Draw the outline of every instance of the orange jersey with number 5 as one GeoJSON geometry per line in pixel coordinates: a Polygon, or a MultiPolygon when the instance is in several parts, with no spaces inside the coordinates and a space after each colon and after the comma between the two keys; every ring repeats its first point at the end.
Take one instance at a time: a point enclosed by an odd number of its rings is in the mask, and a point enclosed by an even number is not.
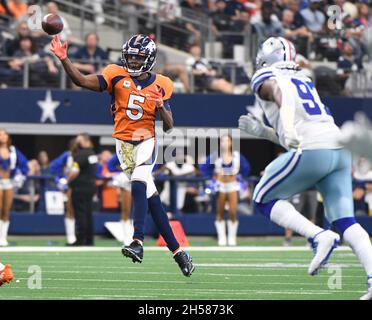
{"type": "Polygon", "coordinates": [[[114,120],[114,130],[113,137],[125,141],[138,141],[147,139],[155,136],[155,127],[156,105],[155,99],[160,96],[164,101],[169,100],[173,92],[173,83],[169,78],[159,74],[153,74],[144,81],[139,81],[131,77],[123,67],[115,64],[110,64],[103,70],[102,75],[98,76],[100,83],[101,90],[107,90],[111,95],[111,108],[114,120]]]}

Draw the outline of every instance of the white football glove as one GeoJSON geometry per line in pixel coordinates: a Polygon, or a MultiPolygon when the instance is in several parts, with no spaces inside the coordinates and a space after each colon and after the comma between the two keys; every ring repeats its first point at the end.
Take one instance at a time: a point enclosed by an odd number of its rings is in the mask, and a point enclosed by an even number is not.
{"type": "Polygon", "coordinates": [[[254,116],[253,114],[249,113],[246,115],[244,115],[239,118],[239,129],[253,136],[271,141],[274,143],[281,145],[274,129],[267,126],[259,119],[254,116]]]}
{"type": "Polygon", "coordinates": [[[248,115],[242,115],[239,119],[239,129],[253,136],[258,137],[262,137],[265,130],[265,126],[262,122],[261,120],[260,120],[250,113],[246,114],[248,115]]]}

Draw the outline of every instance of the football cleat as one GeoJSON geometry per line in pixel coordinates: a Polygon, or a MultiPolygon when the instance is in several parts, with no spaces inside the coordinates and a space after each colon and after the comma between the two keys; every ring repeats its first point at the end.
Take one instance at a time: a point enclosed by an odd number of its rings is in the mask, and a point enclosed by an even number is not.
{"type": "Polygon", "coordinates": [[[6,264],[4,269],[0,271],[0,285],[1,287],[4,283],[8,283],[11,282],[14,278],[13,273],[10,265],[6,264]]]}
{"type": "Polygon", "coordinates": [[[174,255],[174,258],[181,270],[184,276],[189,277],[190,277],[195,269],[195,267],[192,262],[192,258],[189,253],[188,253],[184,251],[179,251],[178,253],[174,255]]]}
{"type": "Polygon", "coordinates": [[[368,277],[367,285],[368,285],[367,293],[363,295],[360,299],[361,300],[372,300],[372,276],[370,277],[368,277]]]}
{"type": "Polygon", "coordinates": [[[138,241],[134,240],[129,246],[123,246],[122,249],[122,253],[125,257],[132,258],[133,263],[137,263],[136,262],[142,263],[143,257],[143,246],[138,241]]]}
{"type": "Polygon", "coordinates": [[[312,260],[308,269],[308,273],[313,276],[319,273],[322,267],[327,264],[329,258],[334,249],[337,247],[340,242],[340,236],[332,231],[328,230],[324,230],[316,234],[314,238],[310,238],[309,241],[313,250],[314,255],[312,260]]]}

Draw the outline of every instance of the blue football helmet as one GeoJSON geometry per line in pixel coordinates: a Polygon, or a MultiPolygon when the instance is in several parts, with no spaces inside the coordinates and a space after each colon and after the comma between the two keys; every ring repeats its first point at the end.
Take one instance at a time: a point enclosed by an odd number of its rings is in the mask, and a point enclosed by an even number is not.
{"type": "Polygon", "coordinates": [[[136,77],[146,72],[151,71],[155,64],[156,60],[156,56],[157,50],[155,42],[149,37],[145,35],[140,34],[132,36],[123,46],[122,49],[122,61],[124,69],[132,76],[136,77]]]}

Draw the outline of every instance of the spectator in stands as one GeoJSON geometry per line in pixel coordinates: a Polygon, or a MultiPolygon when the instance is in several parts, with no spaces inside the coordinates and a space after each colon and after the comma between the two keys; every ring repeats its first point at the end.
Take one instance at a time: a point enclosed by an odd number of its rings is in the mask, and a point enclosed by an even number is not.
{"type": "Polygon", "coordinates": [[[249,20],[249,15],[247,11],[245,11],[243,5],[238,1],[233,1],[217,0],[215,5],[216,9],[215,11],[211,13],[212,20],[213,22],[212,29],[216,37],[222,42],[223,48],[223,56],[226,58],[232,58],[233,54],[233,46],[236,44],[243,44],[243,36],[235,35],[234,32],[243,32],[246,25],[249,20]]]}
{"type": "MultiPolygon", "coordinates": [[[[36,209],[37,209],[40,198],[40,181],[29,179],[27,179],[24,183],[19,185],[16,189],[14,206],[17,211],[22,211],[31,212],[36,209]]],[[[40,167],[36,159],[32,159],[27,162],[28,170],[27,177],[39,176],[41,172],[40,167]]]]}
{"type": "Polygon", "coordinates": [[[306,25],[305,24],[304,19],[300,12],[300,4],[299,0],[289,0],[287,3],[287,4],[286,8],[293,12],[294,16],[293,21],[293,25],[296,27],[294,28],[299,28],[306,25]]]}
{"type": "MultiPolygon", "coordinates": [[[[167,54],[160,46],[157,42],[157,51],[156,64],[154,70],[157,73],[159,73],[169,77],[173,80],[177,78],[180,80],[186,92],[189,92],[190,89],[189,80],[185,65],[178,63],[169,63],[167,54]]],[[[153,34],[149,36],[155,41],[155,36],[153,34]]]]}
{"type": "Polygon", "coordinates": [[[103,4],[105,0],[85,0],[83,5],[87,5],[92,7],[94,12],[95,20],[96,23],[100,25],[104,23],[105,21],[105,19],[103,13],[103,4]]]}
{"type": "Polygon", "coordinates": [[[283,36],[284,34],[284,30],[282,24],[278,19],[278,18],[274,13],[274,9],[273,5],[271,1],[265,1],[262,3],[261,14],[257,18],[251,21],[258,38],[258,42],[260,43],[270,37],[283,36]]]}
{"type": "Polygon", "coordinates": [[[354,56],[354,50],[352,46],[348,41],[344,41],[342,44],[342,53],[338,60],[337,67],[337,73],[339,81],[343,89],[345,86],[346,82],[352,74],[352,73],[362,69],[362,64],[361,60],[354,56]]]}
{"type": "Polygon", "coordinates": [[[199,90],[211,90],[224,93],[233,93],[234,89],[232,84],[226,80],[218,76],[217,72],[212,67],[208,59],[201,57],[201,49],[199,45],[193,45],[190,49],[190,53],[193,57],[186,59],[186,64],[189,71],[193,74],[195,83],[195,87],[199,90]]]}
{"type": "Polygon", "coordinates": [[[155,1],[157,4],[156,13],[158,20],[164,23],[165,22],[169,23],[170,22],[174,22],[175,19],[182,16],[182,14],[180,4],[178,0],[168,0],[164,1],[164,0],[159,2],[156,0],[155,1]]]}
{"type": "Polygon", "coordinates": [[[288,9],[284,9],[282,15],[282,22],[284,30],[284,36],[295,44],[296,48],[296,51],[301,53],[305,56],[307,53],[307,43],[312,40],[312,34],[304,25],[300,26],[296,26],[294,19],[294,12],[288,9]]]}
{"type": "Polygon", "coordinates": [[[352,46],[354,50],[354,54],[358,59],[362,60],[364,55],[368,51],[364,42],[364,34],[367,30],[364,24],[362,24],[362,20],[357,19],[353,19],[349,14],[345,14],[343,20],[343,25],[342,36],[347,39],[352,46]]]}
{"type": "Polygon", "coordinates": [[[49,161],[49,157],[47,151],[43,150],[38,153],[37,160],[40,166],[40,170],[42,175],[45,175],[50,174],[49,161]]]}
{"type": "MultiPolygon", "coordinates": [[[[182,152],[177,152],[176,158],[172,161],[168,161],[163,167],[157,170],[157,175],[165,171],[165,174],[170,176],[185,177],[195,176],[196,170],[194,164],[194,159],[190,156],[185,154],[180,150],[182,152]]],[[[185,182],[179,182],[177,186],[177,209],[180,210],[184,207],[186,198],[188,191],[189,183],[185,182]]],[[[168,181],[164,183],[164,188],[161,192],[160,197],[163,203],[169,208],[170,205],[171,195],[170,183],[168,181]]]]}
{"type": "Polygon", "coordinates": [[[357,6],[358,11],[358,15],[354,20],[355,24],[358,25],[362,25],[366,28],[368,28],[369,24],[369,8],[367,4],[365,3],[358,3],[357,6]]]}
{"type": "Polygon", "coordinates": [[[302,10],[300,12],[304,20],[306,27],[313,33],[319,33],[323,31],[326,19],[324,14],[321,10],[321,8],[322,0],[309,0],[309,7],[302,10]]]}
{"type": "Polygon", "coordinates": [[[241,0],[225,0],[227,5],[226,7],[228,15],[229,14],[230,14],[234,23],[234,29],[237,31],[242,31],[246,23],[249,22],[250,17],[248,11],[242,3],[241,0]]]}
{"type": "Polygon", "coordinates": [[[108,59],[107,52],[102,49],[99,45],[99,38],[97,34],[93,32],[89,32],[85,37],[85,46],[78,50],[73,57],[76,60],[85,60],[83,61],[77,61],[73,63],[81,72],[85,74],[89,74],[99,72],[103,65],[108,59]]]}
{"type": "Polygon", "coordinates": [[[99,188],[99,197],[101,201],[101,206],[103,210],[109,210],[118,208],[118,202],[117,189],[113,187],[109,180],[104,180],[104,178],[111,178],[114,174],[109,171],[107,166],[107,162],[111,159],[112,153],[108,150],[104,150],[98,155],[99,161],[97,168],[97,178],[103,178],[103,180],[97,180],[97,185],[99,188]]]}
{"type": "Polygon", "coordinates": [[[14,17],[14,19],[19,20],[23,19],[27,14],[28,6],[25,2],[24,0],[9,0],[8,2],[5,0],[1,0],[1,4],[2,10],[0,10],[0,12],[2,11],[8,15],[14,17]]]}
{"type": "MultiPolygon", "coordinates": [[[[206,17],[203,11],[203,8],[197,0],[183,0],[181,3],[182,12],[182,16],[183,16],[192,20],[202,22],[206,17]]],[[[200,24],[196,23],[186,22],[184,25],[185,29],[191,33],[191,34],[188,40],[188,44],[200,44],[202,35],[201,33],[200,24]]]]}
{"type": "Polygon", "coordinates": [[[22,38],[30,36],[30,31],[28,25],[26,21],[22,21],[20,22],[19,22],[16,28],[16,34],[15,38],[11,39],[9,39],[5,42],[5,46],[4,51],[5,55],[10,57],[14,55],[14,53],[20,49],[20,41],[22,38]]]}
{"type": "Polygon", "coordinates": [[[31,76],[31,81],[34,85],[38,86],[43,85],[47,85],[49,80],[55,79],[59,71],[58,70],[54,63],[54,61],[48,54],[43,51],[36,51],[34,43],[32,37],[23,37],[20,41],[20,49],[14,53],[14,59],[9,62],[9,66],[13,71],[18,73],[23,71],[23,67],[26,62],[29,63],[30,72],[31,76]]]}
{"type": "Polygon", "coordinates": [[[63,24],[63,29],[59,34],[61,41],[74,41],[72,37],[72,32],[68,23],[64,17],[60,14],[58,6],[55,2],[48,2],[46,6],[47,12],[49,14],[54,14],[59,15],[62,20],[63,24]]]}

